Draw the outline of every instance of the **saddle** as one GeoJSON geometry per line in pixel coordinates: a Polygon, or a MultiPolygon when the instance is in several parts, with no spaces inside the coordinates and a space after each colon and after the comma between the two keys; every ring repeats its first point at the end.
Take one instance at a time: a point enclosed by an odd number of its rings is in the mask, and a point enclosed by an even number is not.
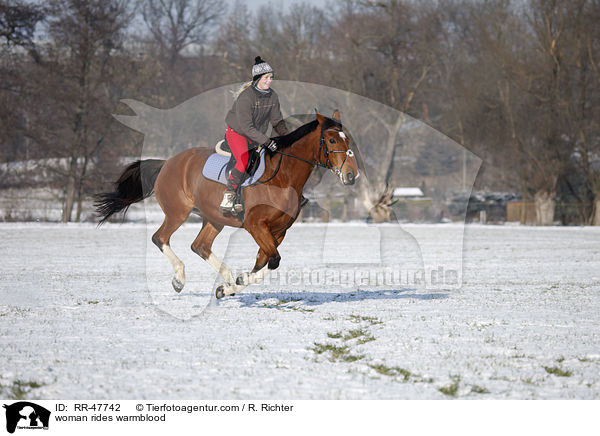
{"type": "MultiPolygon", "coordinates": [[[[227,184],[227,177],[231,169],[235,166],[236,162],[235,158],[231,153],[226,151],[229,147],[223,145],[224,141],[221,141],[215,146],[216,152],[209,156],[203,168],[202,173],[204,177],[222,184],[227,184]]],[[[265,149],[259,150],[253,149],[250,150],[248,166],[240,184],[241,187],[251,186],[257,182],[264,173],[265,167],[265,149]]]]}

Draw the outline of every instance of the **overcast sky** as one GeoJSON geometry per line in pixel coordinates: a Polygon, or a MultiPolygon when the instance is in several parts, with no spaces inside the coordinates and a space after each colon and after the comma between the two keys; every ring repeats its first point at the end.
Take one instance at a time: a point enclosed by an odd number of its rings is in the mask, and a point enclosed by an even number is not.
{"type": "MultiPolygon", "coordinates": [[[[291,4],[304,2],[313,5],[321,7],[325,4],[325,0],[246,0],[245,2],[250,10],[252,10],[259,7],[259,6],[271,4],[274,8],[280,9],[282,6],[287,8],[291,4]]],[[[234,3],[234,0],[228,0],[228,4],[231,5],[234,3]]]]}

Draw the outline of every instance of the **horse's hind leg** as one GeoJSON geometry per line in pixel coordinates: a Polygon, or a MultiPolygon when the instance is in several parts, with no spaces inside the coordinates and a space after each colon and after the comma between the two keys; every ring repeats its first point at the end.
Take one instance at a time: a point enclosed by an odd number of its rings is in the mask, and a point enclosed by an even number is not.
{"type": "Polygon", "coordinates": [[[183,288],[185,284],[185,275],[184,264],[174,253],[170,246],[170,237],[186,220],[189,215],[189,211],[188,213],[181,213],[175,216],[166,214],[165,219],[160,227],[152,237],[153,243],[159,248],[172,264],[175,274],[172,280],[172,286],[176,292],[180,292],[183,288]]]}
{"type": "Polygon", "coordinates": [[[191,246],[192,250],[211,265],[223,278],[230,289],[235,284],[233,274],[230,268],[217,257],[212,251],[212,245],[214,240],[224,227],[222,226],[218,226],[204,219],[203,227],[194,241],[191,246]]]}

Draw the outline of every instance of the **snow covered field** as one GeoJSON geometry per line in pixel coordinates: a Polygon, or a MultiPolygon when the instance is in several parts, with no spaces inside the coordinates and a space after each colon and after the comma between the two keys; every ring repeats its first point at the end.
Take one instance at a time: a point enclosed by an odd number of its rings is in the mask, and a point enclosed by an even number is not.
{"type": "MultiPolygon", "coordinates": [[[[185,263],[188,282],[180,295],[170,287],[171,268],[168,262],[148,240],[155,227],[138,224],[108,225],[98,229],[93,225],[1,224],[0,341],[0,398],[59,399],[245,399],[250,398],[317,399],[600,399],[600,228],[541,228],[466,226],[462,259],[456,259],[456,234],[463,235],[458,225],[431,225],[389,226],[300,224],[292,227],[281,247],[281,272],[266,283],[215,303],[210,299],[217,281],[212,269],[188,249],[201,225],[187,223],[174,237],[172,247],[185,263]],[[412,271],[446,256],[461,270],[440,283],[398,283],[393,280],[370,281],[368,269],[395,258],[403,270],[412,271]],[[347,265],[330,259],[342,255],[347,265]],[[321,269],[322,276],[311,276],[311,271],[321,269]]],[[[237,273],[252,267],[257,248],[249,236],[229,229],[216,239],[215,250],[237,273]]]]}

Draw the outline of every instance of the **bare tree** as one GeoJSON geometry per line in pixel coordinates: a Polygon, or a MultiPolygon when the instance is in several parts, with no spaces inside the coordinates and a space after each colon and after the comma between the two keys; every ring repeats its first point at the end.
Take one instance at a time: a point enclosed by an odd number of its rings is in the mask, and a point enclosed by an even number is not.
{"type": "Polygon", "coordinates": [[[4,163],[9,161],[29,158],[31,147],[30,141],[22,134],[26,129],[30,115],[23,101],[28,88],[27,71],[30,67],[31,59],[39,63],[39,56],[33,40],[36,25],[45,18],[45,10],[40,6],[12,0],[0,0],[0,78],[0,142],[0,160],[4,163]],[[31,56],[25,55],[24,50],[31,56]]]}
{"type": "Polygon", "coordinates": [[[598,105],[600,101],[600,76],[596,62],[600,46],[596,40],[600,35],[597,22],[600,17],[600,1],[578,0],[565,4],[565,14],[569,24],[565,30],[568,45],[565,55],[569,94],[563,105],[570,134],[574,137],[576,142],[574,155],[575,165],[583,177],[584,182],[580,188],[572,190],[581,203],[584,216],[584,222],[595,225],[600,225],[600,169],[595,164],[600,158],[600,111],[598,105]]]}
{"type": "Polygon", "coordinates": [[[470,111],[469,115],[487,130],[479,139],[485,145],[479,149],[485,154],[488,165],[503,168],[510,186],[520,186],[524,201],[531,196],[535,202],[538,225],[549,225],[553,223],[559,184],[567,175],[573,158],[576,140],[573,129],[569,126],[566,109],[573,100],[573,79],[575,72],[571,72],[572,53],[577,51],[568,34],[575,24],[573,13],[568,12],[574,3],[557,0],[534,0],[521,11],[508,1],[497,0],[471,6],[472,22],[470,43],[476,47],[474,54],[477,60],[475,72],[469,74],[472,84],[479,90],[475,100],[483,102],[482,112],[470,111]],[[477,70],[483,73],[478,78],[477,70]]]}
{"type": "Polygon", "coordinates": [[[53,0],[50,4],[49,33],[53,40],[46,54],[47,60],[39,72],[40,101],[47,100],[50,110],[41,113],[41,123],[38,131],[39,139],[47,143],[49,152],[66,160],[64,167],[52,167],[63,181],[63,203],[62,222],[73,220],[73,210],[75,203],[79,205],[75,219],[80,219],[82,192],[92,158],[99,152],[112,120],[110,114],[116,104],[115,96],[111,94],[111,84],[116,73],[122,74],[123,70],[116,67],[116,53],[122,49],[123,31],[131,19],[131,15],[124,0],[53,0]]]}
{"type": "MultiPolygon", "coordinates": [[[[301,2],[284,11],[273,7],[252,10],[238,0],[224,18],[224,0],[150,0],[137,2],[149,33],[134,41],[137,29],[127,28],[130,16],[126,0],[53,0],[49,3],[48,42],[32,47],[33,28],[46,11],[22,0],[0,0],[0,39],[2,46],[0,97],[0,132],[2,161],[49,156],[63,159],[63,166],[51,165],[64,201],[63,220],[79,219],[82,200],[98,175],[91,176],[101,159],[106,167],[125,151],[107,139],[116,135],[130,135],[117,128],[111,117],[121,97],[140,98],[154,106],[169,107],[202,91],[249,78],[253,58],[259,54],[273,65],[278,79],[317,83],[363,96],[360,119],[343,118],[351,125],[359,125],[367,133],[348,132],[361,141],[361,164],[370,171],[358,186],[358,199],[376,221],[391,219],[391,188],[401,183],[425,184],[435,198],[434,179],[467,192],[472,166],[469,150],[486,159],[477,183],[481,189],[520,190],[524,201],[535,198],[540,224],[553,223],[556,200],[576,201],[582,222],[600,224],[600,25],[600,0],[435,0],[416,2],[408,0],[336,0],[333,11],[301,2]],[[442,141],[426,135],[423,122],[439,129],[469,149],[449,153],[442,141]],[[367,106],[375,101],[392,108],[394,113],[382,117],[367,106]]],[[[322,110],[352,108],[352,101],[329,101],[322,95],[310,96],[322,110]]],[[[280,96],[286,100],[285,113],[306,113],[307,107],[295,106],[296,96],[280,96]]],[[[135,136],[126,147],[134,151],[141,138],[135,136]]]]}
{"type": "Polygon", "coordinates": [[[305,81],[315,83],[323,83],[330,78],[319,73],[327,68],[329,51],[331,47],[328,40],[330,22],[323,11],[318,8],[307,3],[299,3],[290,8],[289,12],[277,11],[270,10],[266,7],[262,7],[258,12],[254,29],[255,37],[255,50],[267,59],[272,59],[278,66],[277,76],[288,80],[305,81]]]}
{"type": "MultiPolygon", "coordinates": [[[[471,102],[478,100],[483,102],[481,112],[470,110],[471,130],[476,122],[485,130],[479,138],[485,145],[478,149],[485,154],[488,161],[488,171],[495,170],[492,174],[500,174],[510,187],[520,188],[522,196],[521,222],[525,225],[526,215],[526,200],[535,194],[534,181],[535,175],[546,174],[548,162],[540,157],[537,149],[532,146],[538,127],[531,123],[531,112],[535,107],[537,102],[532,96],[532,75],[536,74],[529,64],[533,47],[530,42],[531,36],[525,23],[511,4],[505,0],[470,7],[470,43],[476,48],[474,52],[477,62],[473,72],[469,73],[468,79],[478,94],[471,102]]],[[[551,175],[557,170],[552,165],[551,175]]]]}
{"type": "Polygon", "coordinates": [[[338,74],[331,80],[332,84],[365,95],[369,98],[385,103],[401,112],[387,120],[377,119],[378,130],[385,133],[385,139],[372,141],[378,147],[369,151],[370,155],[376,156],[380,167],[372,171],[369,183],[361,183],[361,200],[374,221],[385,221],[391,217],[391,188],[390,184],[397,149],[401,144],[398,139],[398,131],[408,123],[401,113],[419,114],[420,110],[414,105],[418,94],[429,79],[436,63],[435,49],[440,40],[441,31],[436,8],[429,5],[418,6],[413,3],[399,0],[354,2],[348,0],[340,2],[338,18],[332,25],[330,38],[338,49],[332,52],[335,58],[331,65],[338,74]]]}
{"type": "MultiPolygon", "coordinates": [[[[594,78],[593,93],[595,94],[596,112],[600,105],[597,104],[600,99],[600,29],[597,24],[600,19],[600,1],[594,0],[588,7],[585,21],[588,32],[584,37],[584,46],[588,56],[590,69],[594,78]]],[[[592,220],[592,225],[600,225],[600,168],[597,168],[593,171],[586,171],[588,183],[594,194],[594,214],[592,220]]],[[[600,155],[600,142],[598,139],[598,132],[600,129],[598,112],[593,118],[595,122],[593,127],[596,133],[595,140],[591,139],[586,141],[590,146],[587,152],[588,156],[595,152],[596,156],[600,155]]]]}
{"type": "Polygon", "coordinates": [[[215,42],[215,52],[224,64],[224,71],[223,78],[231,82],[247,80],[249,73],[249,67],[252,63],[253,58],[257,55],[250,30],[253,23],[253,16],[248,10],[247,5],[240,0],[236,0],[227,16],[220,25],[215,42]]]}
{"type": "Polygon", "coordinates": [[[0,39],[4,39],[8,43],[26,48],[38,59],[39,59],[33,43],[33,38],[36,24],[44,18],[46,11],[39,5],[29,4],[19,0],[0,0],[0,39]]]}
{"type": "Polygon", "coordinates": [[[148,0],[143,3],[143,18],[154,39],[158,44],[162,54],[170,67],[173,67],[184,49],[194,44],[204,44],[208,30],[225,11],[225,5],[222,0],[148,0]]]}

